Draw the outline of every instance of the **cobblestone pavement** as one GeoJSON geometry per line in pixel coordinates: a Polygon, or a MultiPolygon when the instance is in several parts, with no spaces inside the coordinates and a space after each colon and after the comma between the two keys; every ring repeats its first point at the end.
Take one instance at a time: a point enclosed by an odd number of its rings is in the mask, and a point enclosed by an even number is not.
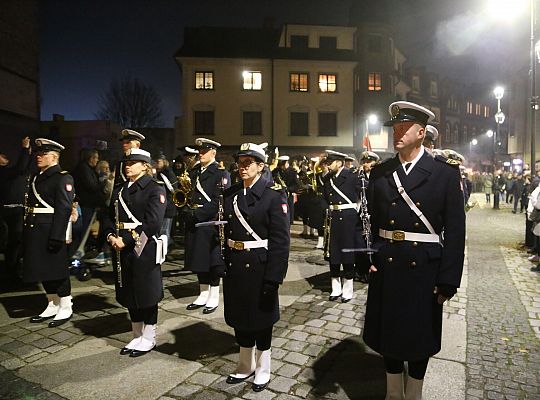
{"type": "MultiPolygon", "coordinates": [[[[141,399],[380,399],[384,397],[385,375],[381,358],[364,347],[361,337],[367,286],[355,282],[356,297],[347,304],[328,301],[330,279],[326,263],[314,263],[321,255],[313,249],[316,241],[298,238],[298,226],[295,227],[289,272],[281,291],[282,317],[274,329],[272,379],[268,389],[258,394],[251,391],[249,384],[227,385],[224,378],[235,369],[238,351],[231,328],[224,324],[222,306],[214,314],[204,315],[200,311],[189,312],[184,308],[196,297],[198,285],[194,276],[180,270],[182,262],[167,262],[164,269],[165,298],[160,305],[157,350],[137,360],[119,356],[118,351],[130,338],[129,321],[125,310],[115,303],[111,272],[98,270],[89,282],[72,281],[76,314],[70,322],[56,329],[29,323],[27,318],[39,311],[45,302],[42,292],[36,286],[0,294],[0,398],[141,399]]],[[[445,307],[445,326],[463,327],[463,335],[452,332],[444,339],[443,350],[430,364],[425,392],[428,399],[459,399],[465,397],[451,385],[465,386],[465,376],[456,375],[457,382],[450,382],[452,368],[467,370],[467,398],[538,398],[539,344],[532,327],[540,320],[538,306],[538,275],[528,270],[531,265],[514,246],[521,239],[519,217],[508,210],[493,211],[477,206],[469,213],[467,262],[462,286],[455,297],[445,307]]]]}
{"type": "MultiPolygon", "coordinates": [[[[467,328],[467,399],[540,399],[540,344],[539,337],[540,315],[540,275],[529,270],[532,265],[526,258],[526,251],[517,249],[517,244],[524,241],[525,223],[524,214],[512,214],[506,205],[500,210],[494,210],[482,204],[468,214],[469,279],[468,284],[467,328]]],[[[478,195],[479,204],[484,201],[478,195]]]]}

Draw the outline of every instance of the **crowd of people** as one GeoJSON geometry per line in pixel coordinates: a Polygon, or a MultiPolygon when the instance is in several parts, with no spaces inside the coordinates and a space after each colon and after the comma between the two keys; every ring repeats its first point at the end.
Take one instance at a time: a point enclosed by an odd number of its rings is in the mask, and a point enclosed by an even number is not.
{"type": "Polygon", "coordinates": [[[183,236],[184,268],[197,276],[199,291],[186,308],[191,312],[214,313],[223,298],[224,320],[233,330],[239,348],[238,365],[225,381],[236,385],[251,378],[254,392],[264,391],[271,377],[271,349],[273,325],[280,319],[279,289],[287,274],[290,245],[290,226],[296,221],[303,222],[302,237],[317,239],[313,243],[327,261],[330,274],[328,301],[347,303],[354,298],[354,278],[369,284],[363,339],[367,345],[382,355],[387,375],[387,399],[420,399],[429,359],[441,349],[443,303],[457,293],[463,268],[465,237],[465,214],[473,191],[486,193],[486,203],[511,202],[515,213],[527,210],[531,231],[539,223],[532,216],[540,191],[539,176],[473,174],[469,177],[462,167],[463,157],[456,152],[435,150],[438,132],[431,124],[434,113],[418,104],[401,101],[390,104],[388,126],[392,127],[396,156],[383,161],[372,151],[363,151],[358,160],[354,155],[328,149],[315,158],[293,157],[270,151],[267,144],[243,143],[228,166],[217,158],[222,144],[207,138],[198,138],[170,162],[164,154],[152,155],[144,149],[144,135],[132,129],[122,130],[122,160],[113,165],[101,159],[98,150],[83,150],[79,164],[70,173],[59,168],[63,144],[47,139],[37,139],[33,148],[28,137],[23,140],[19,159],[13,165],[2,155],[0,173],[10,189],[2,194],[3,219],[10,230],[10,244],[6,249],[6,270],[28,282],[41,282],[48,300],[45,309],[29,321],[58,326],[70,320],[73,311],[68,260],[81,259],[91,246],[98,250],[84,262],[113,266],[117,301],[129,312],[133,338],[119,353],[131,357],[141,357],[156,347],[159,302],[163,299],[162,264],[177,237],[183,236]]]}

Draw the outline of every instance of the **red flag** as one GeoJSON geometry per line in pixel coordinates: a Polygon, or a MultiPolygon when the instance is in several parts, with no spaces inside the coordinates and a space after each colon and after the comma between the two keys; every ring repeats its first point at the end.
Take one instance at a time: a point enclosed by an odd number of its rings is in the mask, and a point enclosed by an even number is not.
{"type": "Polygon", "coordinates": [[[366,133],[363,139],[363,144],[364,150],[371,151],[372,151],[372,149],[368,134],[366,133]]]}

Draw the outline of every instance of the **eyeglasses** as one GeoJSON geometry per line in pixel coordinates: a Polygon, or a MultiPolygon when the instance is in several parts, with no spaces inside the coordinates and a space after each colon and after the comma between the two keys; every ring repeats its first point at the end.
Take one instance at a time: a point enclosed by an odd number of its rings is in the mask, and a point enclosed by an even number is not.
{"type": "Polygon", "coordinates": [[[253,163],[257,163],[257,161],[253,160],[245,160],[241,161],[237,161],[239,162],[237,163],[239,168],[249,168],[253,163]]]}

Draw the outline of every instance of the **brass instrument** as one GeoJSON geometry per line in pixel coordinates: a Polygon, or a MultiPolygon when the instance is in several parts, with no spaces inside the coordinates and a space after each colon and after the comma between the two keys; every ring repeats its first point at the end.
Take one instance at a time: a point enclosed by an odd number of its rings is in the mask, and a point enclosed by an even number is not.
{"type": "MultiPolygon", "coordinates": [[[[116,257],[117,277],[117,281],[120,288],[124,287],[123,286],[122,278],[121,257],[120,255],[122,250],[118,249],[116,251],[116,257]]],[[[115,233],[117,238],[121,237],[120,236],[120,228],[119,213],[119,209],[118,200],[116,200],[115,203],[115,228],[116,226],[115,233]]]]}
{"type": "Polygon", "coordinates": [[[172,200],[176,207],[181,208],[188,204],[190,201],[190,197],[192,189],[192,183],[188,173],[187,168],[182,174],[177,177],[178,187],[172,194],[172,200]]]}
{"type": "Polygon", "coordinates": [[[330,258],[330,248],[331,230],[331,226],[332,220],[331,211],[330,209],[326,209],[324,222],[323,245],[323,257],[327,262],[330,258]]]}

